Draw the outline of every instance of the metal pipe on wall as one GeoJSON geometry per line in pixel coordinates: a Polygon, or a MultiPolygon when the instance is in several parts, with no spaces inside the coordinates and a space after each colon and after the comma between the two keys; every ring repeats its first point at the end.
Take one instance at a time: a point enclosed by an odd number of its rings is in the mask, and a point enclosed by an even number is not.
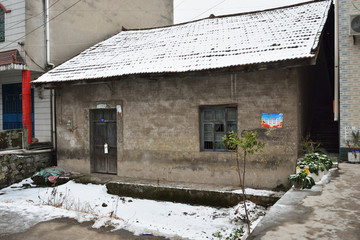
{"type": "MultiPolygon", "coordinates": [[[[56,144],[57,146],[56,139],[56,121],[55,116],[56,118],[55,99],[55,90],[51,90],[50,95],[50,104],[51,124],[51,141],[53,146],[54,152],[54,165],[56,165],[56,154],[57,156],[56,149],[56,144]]],[[[45,0],[45,30],[46,50],[46,69],[52,68],[55,66],[50,60],[50,28],[49,23],[50,19],[49,12],[49,0],[45,0]]]]}
{"type": "Polygon", "coordinates": [[[50,62],[50,36],[49,19],[50,21],[49,14],[49,0],[45,0],[45,28],[46,52],[46,68],[50,67],[50,68],[54,67],[54,64],[50,62]]]}
{"type": "Polygon", "coordinates": [[[335,47],[334,56],[334,106],[334,121],[338,121],[339,119],[339,7],[338,0],[334,0],[334,17],[335,21],[334,26],[334,49],[335,47]]]}

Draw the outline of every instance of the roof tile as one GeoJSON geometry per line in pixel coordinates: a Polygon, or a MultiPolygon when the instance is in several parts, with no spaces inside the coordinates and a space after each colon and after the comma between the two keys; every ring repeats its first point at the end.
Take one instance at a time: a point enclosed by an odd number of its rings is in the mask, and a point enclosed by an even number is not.
{"type": "Polygon", "coordinates": [[[172,26],[152,29],[123,31],[112,37],[91,47],[72,59],[59,66],[40,77],[35,83],[44,83],[102,78],[135,74],[152,73],[185,72],[245,65],[315,57],[314,51],[318,48],[321,33],[325,24],[332,0],[325,1],[309,2],[304,4],[258,12],[211,18],[172,26]]]}
{"type": "Polygon", "coordinates": [[[20,55],[18,51],[19,50],[13,49],[15,50],[11,50],[0,52],[0,66],[4,65],[13,64],[11,63],[18,64],[25,64],[25,63],[23,59],[20,55]]]}

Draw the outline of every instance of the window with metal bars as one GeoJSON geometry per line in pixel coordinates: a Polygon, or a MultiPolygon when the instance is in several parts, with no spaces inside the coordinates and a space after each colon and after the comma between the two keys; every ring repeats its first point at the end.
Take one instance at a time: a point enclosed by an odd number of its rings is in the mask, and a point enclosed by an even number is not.
{"type": "Polygon", "coordinates": [[[0,7],[0,42],[4,42],[5,40],[5,14],[4,10],[0,7]]]}
{"type": "Polygon", "coordinates": [[[222,139],[225,134],[230,131],[237,131],[237,107],[211,107],[207,108],[201,108],[201,151],[225,151],[226,147],[222,139]]]}

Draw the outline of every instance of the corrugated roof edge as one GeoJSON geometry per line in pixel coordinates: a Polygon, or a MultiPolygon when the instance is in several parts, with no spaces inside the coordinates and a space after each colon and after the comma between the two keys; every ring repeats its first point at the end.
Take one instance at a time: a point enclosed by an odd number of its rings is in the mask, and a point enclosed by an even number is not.
{"type": "Polygon", "coordinates": [[[165,77],[169,75],[176,77],[189,76],[190,73],[195,75],[201,72],[220,74],[224,72],[229,73],[229,71],[233,73],[238,72],[247,72],[270,69],[277,68],[289,68],[305,66],[312,65],[316,65],[316,58],[312,57],[305,57],[303,58],[289,59],[285,61],[284,60],[269,62],[265,62],[254,64],[240,65],[226,66],[228,67],[211,68],[193,71],[173,72],[163,72],[143,73],[120,75],[112,76],[94,79],[92,78],[80,79],[55,82],[31,82],[36,86],[41,86],[45,88],[51,89],[56,88],[63,86],[70,85],[93,84],[97,84],[101,82],[107,82],[121,79],[126,78],[144,78],[148,79],[161,78],[165,77]]]}
{"type": "MultiPolygon", "coordinates": [[[[316,40],[313,45],[311,49],[311,50],[314,54],[318,49],[320,45],[321,44],[319,44],[321,40],[321,36],[324,34],[323,31],[317,31],[318,33],[317,37],[316,35],[316,40]]],[[[324,14],[322,23],[319,26],[319,28],[323,27],[323,29],[325,25],[328,18],[329,13],[331,6],[330,6],[328,10],[329,11],[325,11],[324,14]]],[[[333,1],[331,0],[327,0],[328,2],[333,1]]],[[[318,2],[322,2],[320,1],[315,1],[318,2]]]]}
{"type": "Polygon", "coordinates": [[[167,25],[163,26],[146,28],[137,28],[127,29],[126,27],[122,26],[122,31],[138,31],[145,30],[158,29],[171,27],[184,25],[187,24],[202,21],[207,19],[222,18],[231,17],[245,15],[258,13],[283,9],[305,5],[310,3],[323,2],[330,2],[333,0],[311,0],[309,1],[296,4],[279,7],[253,11],[240,13],[230,14],[215,16],[215,14],[212,18],[211,16],[204,18],[194,20],[186,22],[179,23],[171,25],[167,25]]]}

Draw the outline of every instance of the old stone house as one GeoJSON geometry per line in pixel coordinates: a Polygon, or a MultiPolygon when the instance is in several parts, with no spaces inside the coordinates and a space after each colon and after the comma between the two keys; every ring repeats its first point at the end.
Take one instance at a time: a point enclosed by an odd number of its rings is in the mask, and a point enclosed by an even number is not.
{"type": "Polygon", "coordinates": [[[60,66],[48,72],[33,82],[36,86],[54,89],[56,93],[56,116],[58,165],[74,172],[116,174],[120,179],[133,178],[140,180],[171,181],[182,183],[216,184],[220,186],[233,186],[238,184],[234,155],[225,149],[222,138],[230,129],[240,133],[245,130],[257,130],[261,141],[267,143],[264,152],[249,159],[247,171],[247,186],[262,188],[274,188],[280,185],[286,185],[288,175],[294,172],[300,149],[299,143],[311,124],[312,107],[317,104],[312,95],[312,91],[318,84],[331,82],[332,67],[327,60],[332,53],[325,48],[332,41],[331,10],[331,1],[319,1],[263,11],[215,17],[172,26],[137,30],[127,30],[93,46],[60,66]]]}

